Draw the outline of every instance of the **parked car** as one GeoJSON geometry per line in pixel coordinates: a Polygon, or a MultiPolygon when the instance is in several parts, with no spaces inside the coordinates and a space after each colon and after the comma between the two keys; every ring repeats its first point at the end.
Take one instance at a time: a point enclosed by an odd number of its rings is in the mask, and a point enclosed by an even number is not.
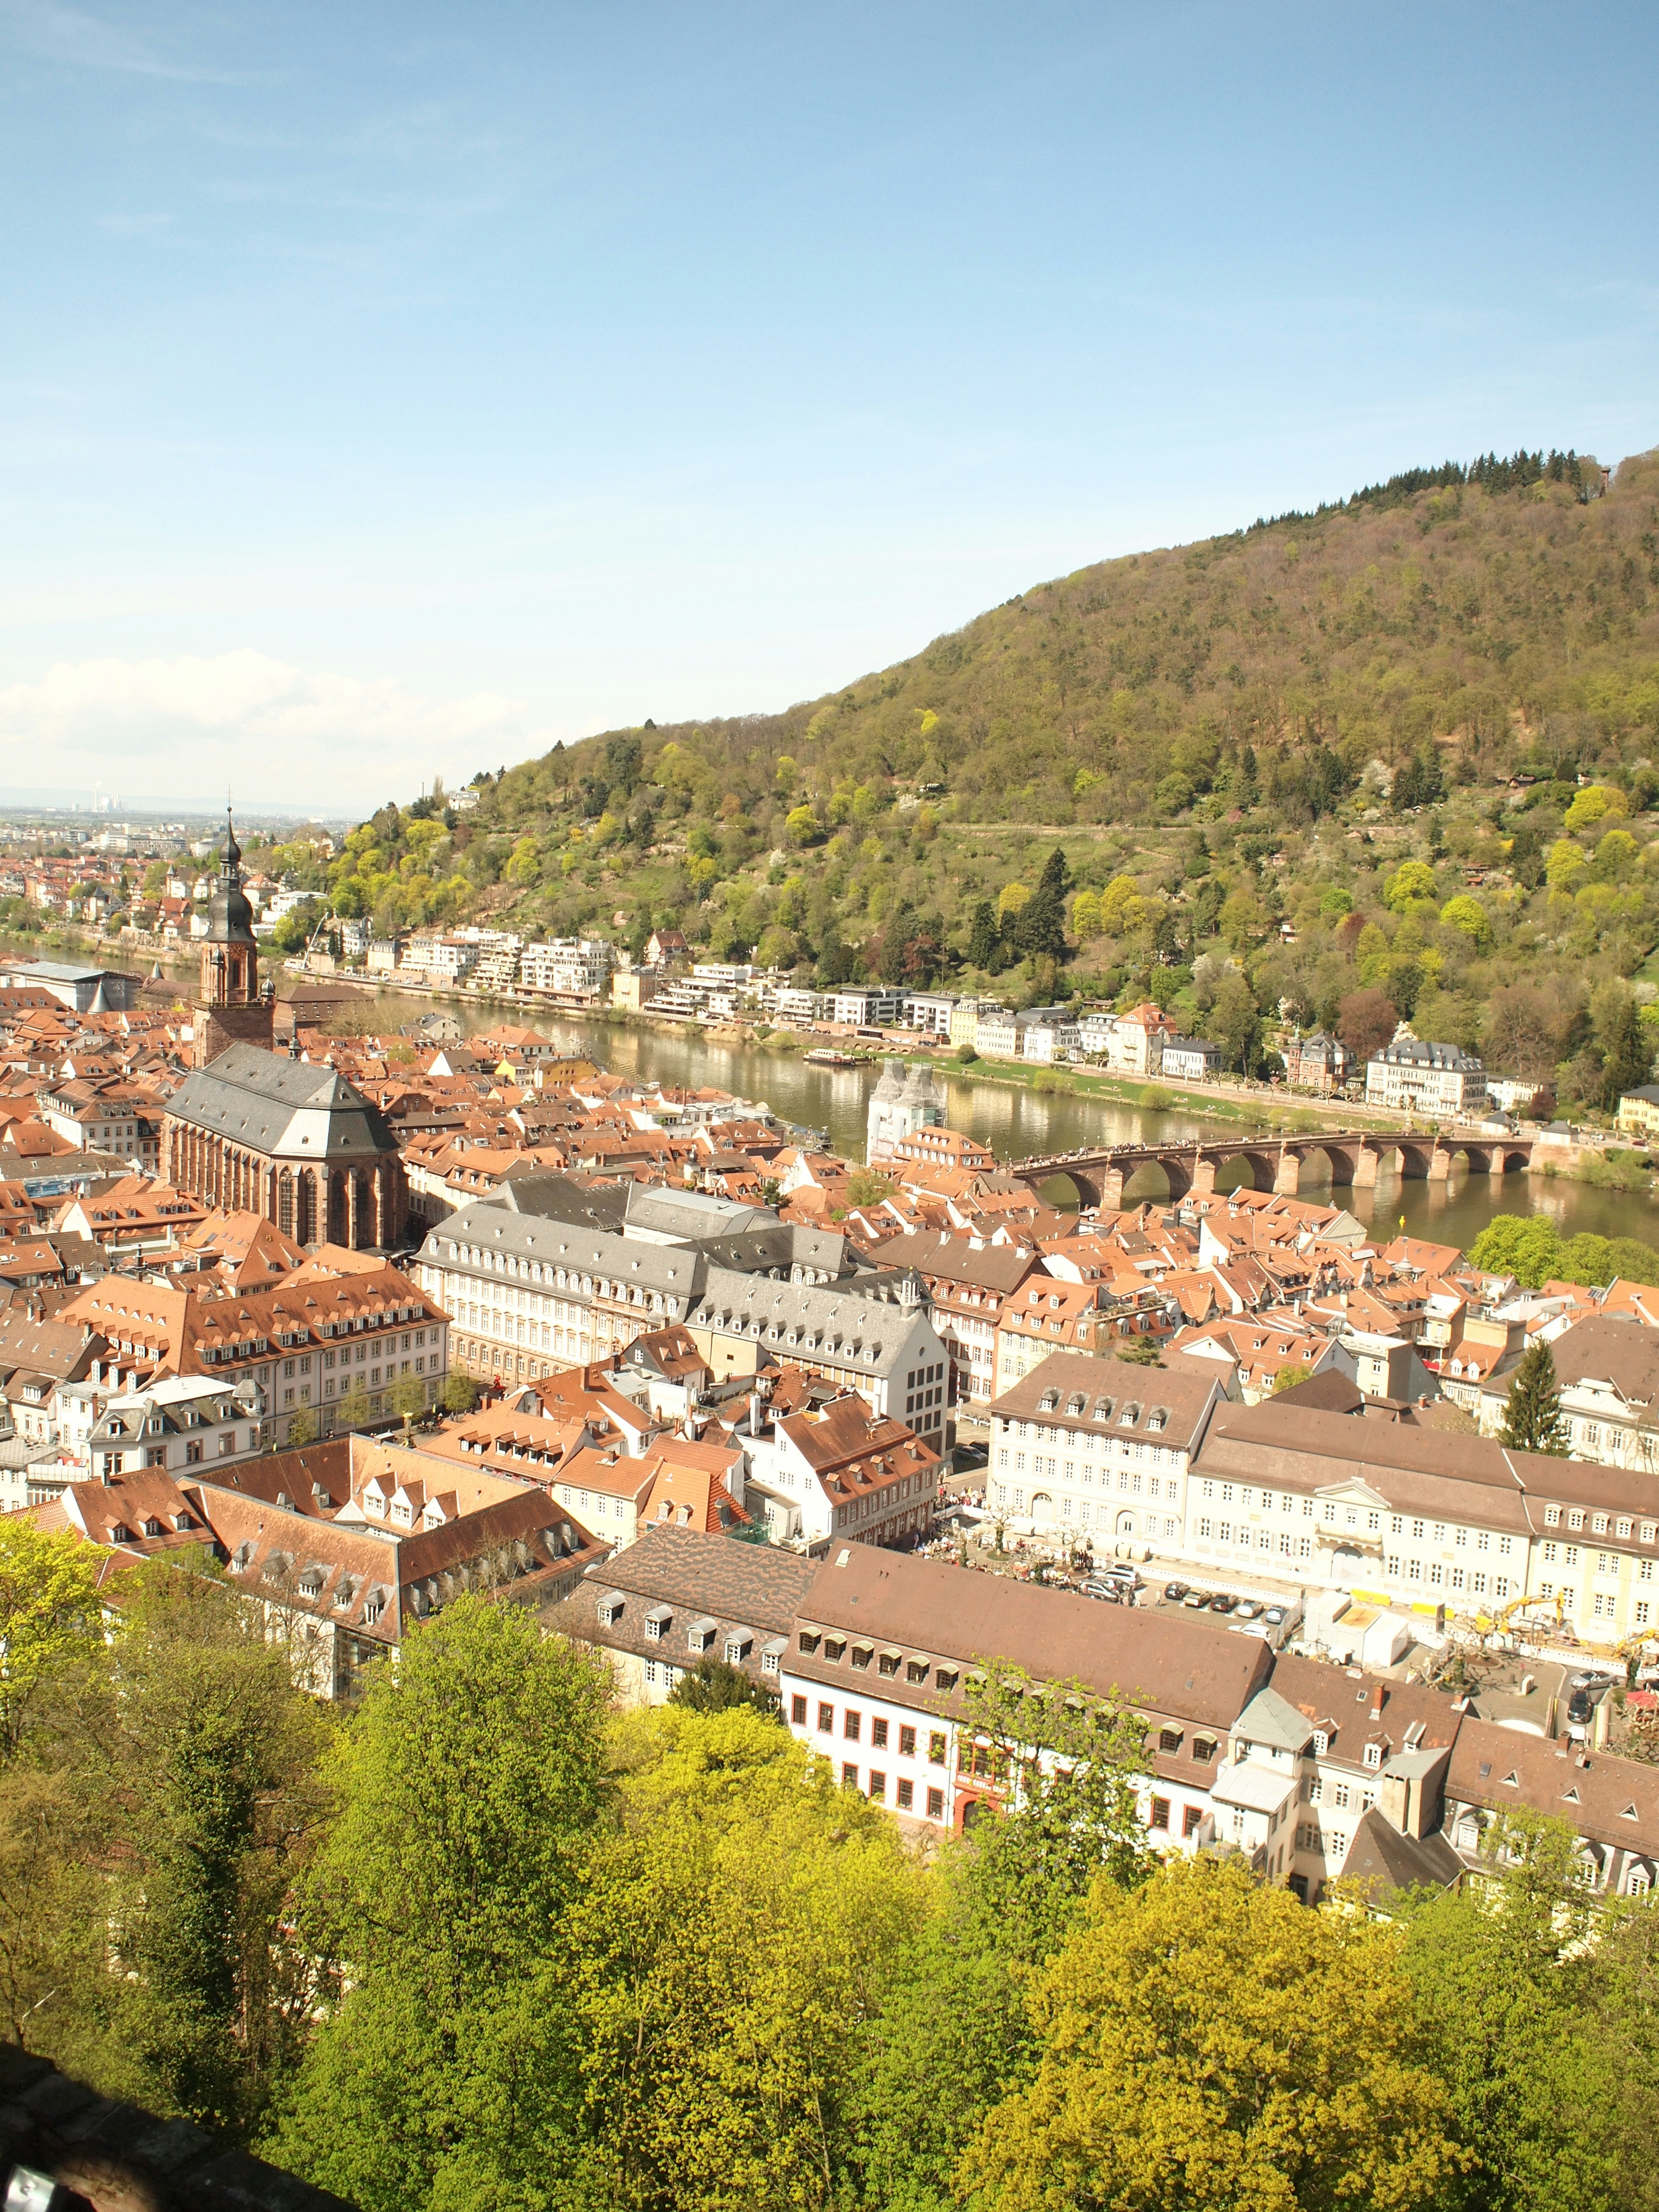
{"type": "Polygon", "coordinates": [[[1206,1609],[1210,1602],[1210,1593],[1199,1589],[1190,1589],[1182,1601],[1184,1607],[1193,1609],[1206,1609]]]}
{"type": "Polygon", "coordinates": [[[1238,1620],[1248,1621],[1257,1620],[1264,1611],[1264,1607],[1255,1601],[1244,1597],[1238,1601],[1235,1608],[1238,1620]]]}
{"type": "Polygon", "coordinates": [[[1177,1581],[1170,1583],[1164,1586],[1163,1595],[1166,1602],[1179,1603],[1188,1594],[1188,1586],[1177,1581]]]}
{"type": "Polygon", "coordinates": [[[1593,1700],[1587,1687],[1578,1687],[1572,1690],[1567,1705],[1567,1718],[1570,1724],[1584,1724],[1589,1721],[1593,1709],[1593,1700]]]}
{"type": "Polygon", "coordinates": [[[1217,1592],[1209,1598],[1209,1609],[1218,1613],[1224,1615],[1232,1613],[1240,1601],[1232,1594],[1225,1592],[1217,1592]]]}
{"type": "Polygon", "coordinates": [[[1286,1618],[1286,1610],[1284,1607],[1274,1605],[1267,1607],[1262,1616],[1264,1625],[1270,1627],[1276,1628],[1283,1625],[1286,1618]]]}

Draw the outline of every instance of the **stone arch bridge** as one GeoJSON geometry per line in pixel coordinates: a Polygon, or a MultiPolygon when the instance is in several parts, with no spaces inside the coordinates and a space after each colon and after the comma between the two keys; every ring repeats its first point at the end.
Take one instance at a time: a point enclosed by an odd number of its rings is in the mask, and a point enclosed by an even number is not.
{"type": "Polygon", "coordinates": [[[1304,1165],[1327,1161],[1332,1189],[1374,1188],[1385,1163],[1397,1158],[1401,1177],[1444,1182],[1461,1155],[1471,1175],[1486,1174],[1495,1179],[1532,1164],[1534,1144],[1528,1139],[1450,1133],[1327,1133],[1278,1138],[1225,1138],[1215,1140],[1088,1149],[1009,1163],[1006,1171],[1036,1192],[1043,1182],[1062,1176],[1073,1181],[1084,1207],[1119,1208],[1126,1185],[1140,1168],[1155,1165],[1167,1178],[1171,1200],[1214,1192],[1218,1171],[1239,1161],[1247,1165],[1255,1190],[1293,1195],[1299,1192],[1304,1165]]]}

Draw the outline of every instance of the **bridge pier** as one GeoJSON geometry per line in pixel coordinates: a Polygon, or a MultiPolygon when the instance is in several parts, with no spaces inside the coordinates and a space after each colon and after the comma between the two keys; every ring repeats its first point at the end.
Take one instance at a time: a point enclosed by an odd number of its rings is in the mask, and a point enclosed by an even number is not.
{"type": "Polygon", "coordinates": [[[1355,1157],[1352,1180],[1353,1186],[1358,1189],[1374,1189],[1378,1181],[1381,1161],[1380,1152],[1368,1146],[1361,1146],[1355,1157]]]}
{"type": "Polygon", "coordinates": [[[1506,1171],[1505,1154],[1500,1146],[1494,1150],[1489,1158],[1488,1169],[1489,1176],[1494,1183],[1501,1182],[1506,1171]]]}
{"type": "Polygon", "coordinates": [[[1199,1197],[1206,1197],[1214,1194],[1218,1166],[1214,1159],[1206,1156],[1200,1148],[1196,1152],[1189,1187],[1189,1194],[1199,1197]]]}
{"type": "Polygon", "coordinates": [[[1282,1149],[1274,1176],[1273,1189],[1275,1194],[1295,1196],[1299,1193],[1301,1175],[1301,1161],[1297,1153],[1282,1149]]]}
{"type": "Polygon", "coordinates": [[[1115,1211],[1122,1208],[1125,1176],[1122,1168],[1113,1166],[1102,1170],[1097,1178],[1100,1194],[1098,1203],[1102,1211],[1115,1211]]]}
{"type": "Polygon", "coordinates": [[[1445,1182],[1449,1180],[1451,1166],[1451,1153],[1437,1144],[1430,1157],[1427,1168],[1427,1179],[1431,1182],[1445,1182]]]}

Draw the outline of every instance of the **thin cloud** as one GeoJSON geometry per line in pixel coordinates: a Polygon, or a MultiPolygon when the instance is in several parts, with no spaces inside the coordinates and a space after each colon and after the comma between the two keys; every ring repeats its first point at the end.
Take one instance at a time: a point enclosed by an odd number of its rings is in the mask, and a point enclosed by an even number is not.
{"type": "Polygon", "coordinates": [[[58,0],[0,0],[0,30],[13,46],[39,58],[75,67],[195,83],[246,83],[258,81],[247,74],[170,60],[123,29],[80,10],[58,4],[58,0]]]}
{"type": "Polygon", "coordinates": [[[476,752],[511,758],[538,743],[526,726],[525,702],[491,692],[446,700],[414,693],[391,681],[302,670],[247,648],[215,656],[138,661],[109,659],[56,664],[40,681],[0,688],[0,743],[29,760],[35,775],[68,787],[118,781],[130,788],[216,791],[229,779],[242,789],[289,793],[295,802],[341,812],[409,792],[476,752]]]}

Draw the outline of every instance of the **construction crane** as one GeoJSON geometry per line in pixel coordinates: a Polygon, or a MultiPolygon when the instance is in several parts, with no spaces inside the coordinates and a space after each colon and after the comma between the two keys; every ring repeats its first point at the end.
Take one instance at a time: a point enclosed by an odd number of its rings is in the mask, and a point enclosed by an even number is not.
{"type": "Polygon", "coordinates": [[[1472,1614],[1459,1614],[1453,1622],[1450,1633],[1466,1638],[1508,1634],[1516,1618],[1530,1608],[1550,1607],[1553,1614],[1553,1625],[1559,1632],[1565,1622],[1565,1600],[1560,1595],[1550,1596],[1522,1596],[1493,1611],[1482,1610],[1472,1614]]]}

